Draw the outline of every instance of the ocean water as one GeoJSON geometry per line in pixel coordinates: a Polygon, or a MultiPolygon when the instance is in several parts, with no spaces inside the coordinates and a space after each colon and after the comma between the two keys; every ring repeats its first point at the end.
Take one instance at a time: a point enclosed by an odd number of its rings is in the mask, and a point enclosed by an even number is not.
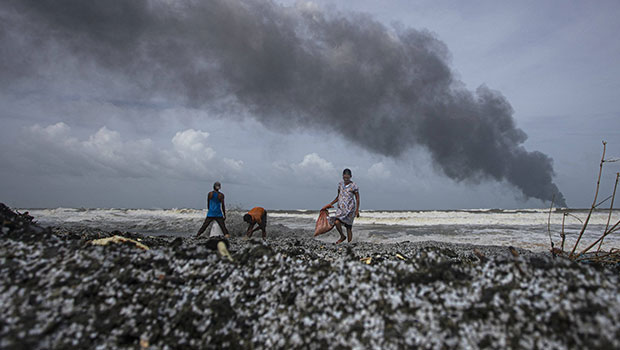
{"type": "MultiPolygon", "coordinates": [[[[548,227],[549,209],[523,209],[519,210],[475,209],[471,210],[380,211],[361,211],[361,217],[356,219],[353,230],[354,240],[381,243],[408,241],[439,241],[490,245],[515,246],[537,251],[548,250],[550,246],[548,227]]],[[[107,230],[133,231],[148,235],[162,235],[189,236],[195,234],[205,217],[207,211],[195,209],[95,209],[58,208],[54,209],[21,209],[30,212],[41,225],[85,226],[107,230]]],[[[271,210],[267,219],[271,226],[283,225],[302,235],[312,236],[318,212],[307,210],[271,210]]],[[[579,247],[584,248],[598,238],[604,230],[608,219],[608,210],[598,210],[592,216],[579,247]]],[[[565,221],[566,249],[572,248],[580,230],[588,212],[587,210],[571,210],[565,221]]],[[[560,245],[563,210],[554,210],[551,215],[551,235],[556,247],[560,245]]],[[[241,219],[242,212],[229,211],[228,228],[235,234],[246,229],[241,219]]],[[[606,237],[604,246],[606,250],[613,248],[620,249],[620,230],[606,237]]],[[[335,230],[317,238],[328,243],[337,240],[338,235],[335,230]]],[[[620,210],[612,212],[611,226],[620,219],[620,210]]]]}

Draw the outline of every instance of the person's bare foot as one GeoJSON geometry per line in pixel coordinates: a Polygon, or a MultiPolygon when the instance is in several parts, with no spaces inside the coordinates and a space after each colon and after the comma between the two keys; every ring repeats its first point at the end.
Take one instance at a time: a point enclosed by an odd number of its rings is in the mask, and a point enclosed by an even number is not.
{"type": "Polygon", "coordinates": [[[346,238],[347,237],[342,236],[344,237],[342,237],[335,243],[338,244],[339,244],[343,242],[346,238]]]}

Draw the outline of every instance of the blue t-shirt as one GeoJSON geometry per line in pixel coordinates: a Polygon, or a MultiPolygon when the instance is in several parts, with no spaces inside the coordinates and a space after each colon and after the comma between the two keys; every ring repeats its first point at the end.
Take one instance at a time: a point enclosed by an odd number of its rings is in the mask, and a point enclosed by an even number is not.
{"type": "Polygon", "coordinates": [[[213,191],[212,197],[208,202],[208,210],[207,217],[223,217],[223,214],[221,208],[221,202],[219,198],[219,192],[217,191],[213,191]]]}

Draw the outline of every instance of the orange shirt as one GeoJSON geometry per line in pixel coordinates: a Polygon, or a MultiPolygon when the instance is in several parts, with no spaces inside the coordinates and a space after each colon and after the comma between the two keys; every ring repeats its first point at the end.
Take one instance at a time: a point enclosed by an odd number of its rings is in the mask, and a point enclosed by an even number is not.
{"type": "Polygon", "coordinates": [[[253,207],[248,213],[256,223],[262,223],[262,216],[264,215],[265,211],[265,209],[261,207],[253,207]]]}

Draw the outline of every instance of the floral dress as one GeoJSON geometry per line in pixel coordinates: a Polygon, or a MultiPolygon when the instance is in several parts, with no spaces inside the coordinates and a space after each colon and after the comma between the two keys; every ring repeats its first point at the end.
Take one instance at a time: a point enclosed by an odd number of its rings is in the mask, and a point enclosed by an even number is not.
{"type": "Polygon", "coordinates": [[[352,225],[355,217],[356,205],[355,194],[358,193],[358,187],[353,181],[345,185],[343,180],[338,185],[338,201],[335,214],[332,216],[330,216],[330,224],[334,223],[335,219],[339,219],[343,223],[347,225],[352,225]]]}

